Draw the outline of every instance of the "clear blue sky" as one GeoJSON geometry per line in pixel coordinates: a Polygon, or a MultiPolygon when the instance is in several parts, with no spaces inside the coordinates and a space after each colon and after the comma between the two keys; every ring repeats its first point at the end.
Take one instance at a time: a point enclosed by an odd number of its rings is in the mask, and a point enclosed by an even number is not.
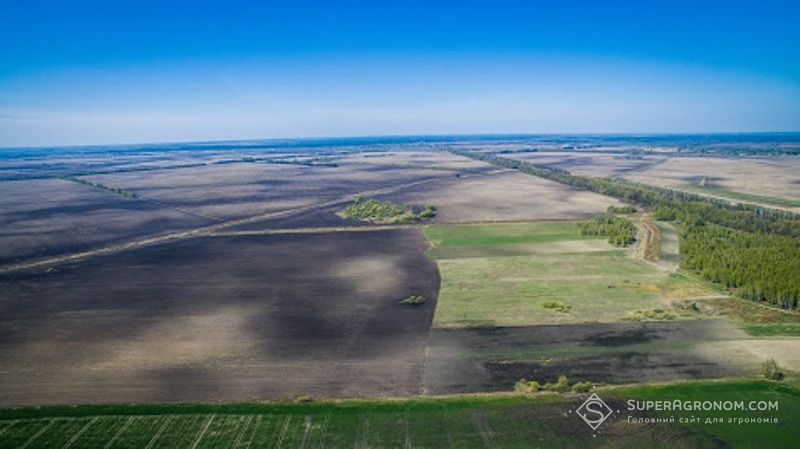
{"type": "Polygon", "coordinates": [[[111,143],[305,136],[531,132],[675,132],[800,130],[800,2],[746,1],[485,1],[385,1],[355,2],[327,1],[246,2],[78,1],[32,1],[5,2],[0,8],[0,146],[111,143]]]}

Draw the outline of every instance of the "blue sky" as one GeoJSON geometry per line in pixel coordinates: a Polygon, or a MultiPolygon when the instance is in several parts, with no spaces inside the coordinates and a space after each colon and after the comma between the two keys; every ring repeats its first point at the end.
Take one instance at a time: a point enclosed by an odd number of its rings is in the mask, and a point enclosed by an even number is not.
{"type": "Polygon", "coordinates": [[[6,2],[0,9],[0,146],[146,142],[274,137],[403,134],[482,133],[800,131],[800,7],[796,2],[580,1],[338,2],[204,2],[42,1],[6,2]]]}

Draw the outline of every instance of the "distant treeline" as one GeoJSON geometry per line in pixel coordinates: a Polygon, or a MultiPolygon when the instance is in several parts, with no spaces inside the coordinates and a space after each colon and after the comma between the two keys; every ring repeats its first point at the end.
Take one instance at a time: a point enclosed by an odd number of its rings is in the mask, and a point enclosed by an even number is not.
{"type": "Polygon", "coordinates": [[[334,162],[329,158],[312,158],[300,159],[292,158],[294,159],[286,158],[260,158],[246,157],[241,160],[241,162],[257,162],[273,164],[298,165],[313,167],[338,167],[338,164],[334,162]]]}
{"type": "Polygon", "coordinates": [[[127,191],[120,188],[115,187],[111,187],[97,182],[94,182],[84,179],[72,177],[65,177],[64,179],[92,187],[108,191],[125,197],[132,198],[139,198],[134,192],[127,191]]]}
{"type": "Polygon", "coordinates": [[[800,216],[794,213],[753,205],[737,204],[693,194],[606,178],[592,178],[573,175],[565,170],[539,166],[486,153],[453,151],[453,153],[501,166],[616,198],[628,203],[654,210],[656,219],[679,222],[682,226],[680,249],[682,266],[731,289],[743,297],[788,308],[797,308],[800,292],[800,216]]]}

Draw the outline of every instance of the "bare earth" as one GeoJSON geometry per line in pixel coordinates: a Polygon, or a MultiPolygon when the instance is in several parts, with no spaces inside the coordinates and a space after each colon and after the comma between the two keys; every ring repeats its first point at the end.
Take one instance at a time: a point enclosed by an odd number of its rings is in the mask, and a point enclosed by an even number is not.
{"type": "Polygon", "coordinates": [[[96,258],[48,272],[8,275],[0,279],[0,401],[1,405],[105,402],[242,401],[310,396],[349,397],[416,394],[420,392],[425,342],[435,306],[439,280],[435,265],[423,254],[428,244],[417,230],[398,230],[361,233],[218,237],[195,239],[96,258]],[[397,302],[409,295],[425,295],[427,303],[415,306],[397,302]]]}
{"type": "Polygon", "coordinates": [[[459,178],[452,176],[424,185],[402,190],[385,197],[396,202],[416,204],[433,204],[437,206],[437,215],[431,222],[438,223],[458,223],[504,221],[519,221],[586,218],[606,211],[608,206],[619,204],[616,200],[590,192],[580,191],[558,183],[512,171],[501,170],[473,176],[459,178]]]}
{"type": "MultiPolygon", "coordinates": [[[[705,157],[670,157],[667,161],[645,170],[625,175],[624,178],[637,182],[646,183],[669,188],[684,188],[698,183],[705,178],[707,185],[738,192],[800,201],[800,158],[794,157],[753,158],[739,159],[705,157]]],[[[792,208],[796,211],[800,212],[800,208],[792,208]]]]}

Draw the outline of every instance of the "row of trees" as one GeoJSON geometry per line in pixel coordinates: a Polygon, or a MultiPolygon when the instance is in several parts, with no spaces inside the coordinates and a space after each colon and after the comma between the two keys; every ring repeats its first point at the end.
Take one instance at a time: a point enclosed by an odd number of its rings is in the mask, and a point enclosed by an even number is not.
{"type": "Polygon", "coordinates": [[[698,195],[607,178],[592,178],[573,175],[564,170],[539,166],[486,153],[456,151],[457,154],[491,163],[616,198],[654,211],[657,220],[678,221],[682,227],[680,248],[682,265],[706,278],[732,289],[743,297],[787,308],[797,308],[800,292],[800,216],[791,212],[753,205],[735,204],[698,195]]]}
{"type": "Polygon", "coordinates": [[[582,234],[587,235],[592,235],[609,236],[608,242],[617,246],[625,246],[629,245],[635,241],[635,227],[632,221],[625,217],[603,215],[595,217],[588,221],[580,223],[579,226],[582,234]]]}
{"type": "Polygon", "coordinates": [[[634,183],[622,180],[605,178],[593,178],[574,175],[565,170],[540,166],[491,154],[466,151],[452,151],[457,154],[491,163],[495,165],[518,170],[530,174],[616,198],[624,202],[656,210],[658,215],[656,219],[674,220],[696,224],[711,223],[747,232],[761,232],[800,237],[800,216],[791,212],[748,204],[733,204],[727,201],[705,197],[695,194],[634,183]]]}

